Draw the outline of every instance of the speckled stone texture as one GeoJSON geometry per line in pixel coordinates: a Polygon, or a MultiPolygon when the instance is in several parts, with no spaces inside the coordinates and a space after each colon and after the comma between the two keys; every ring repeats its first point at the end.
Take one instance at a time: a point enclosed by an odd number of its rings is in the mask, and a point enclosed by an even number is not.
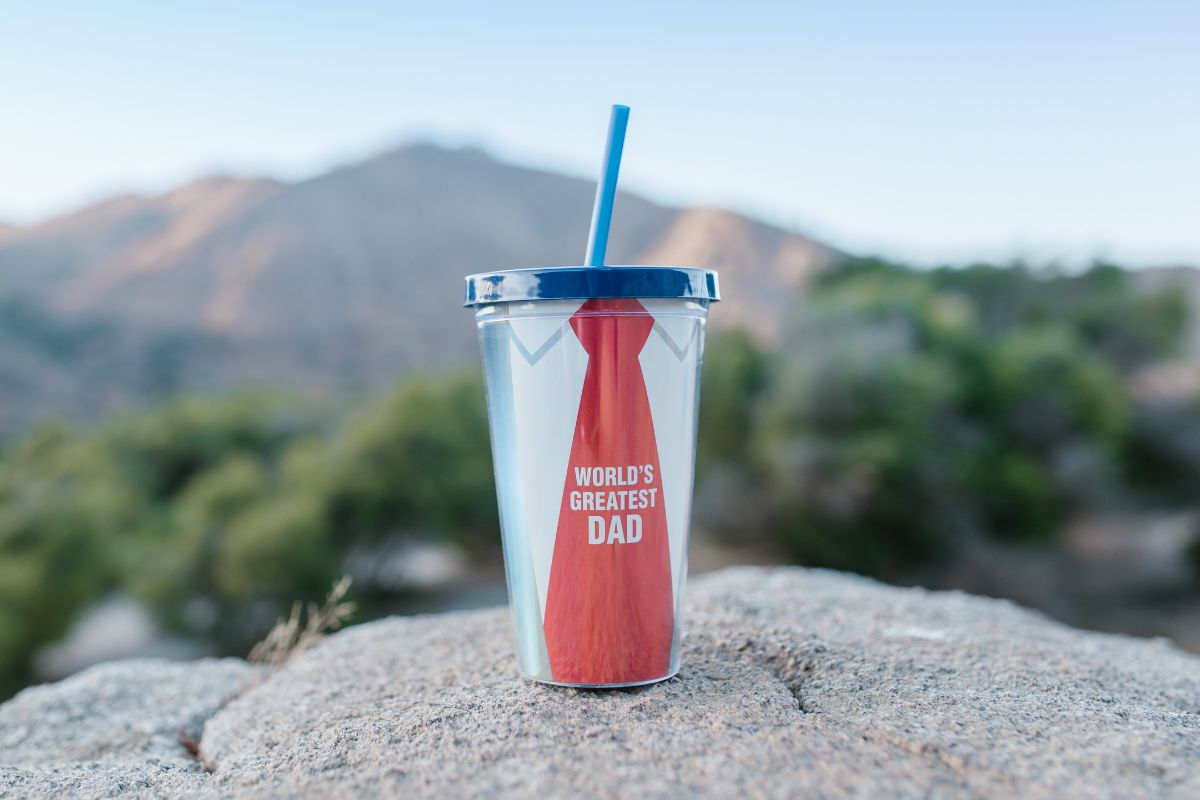
{"type": "Polygon", "coordinates": [[[205,797],[440,797],[472,796],[731,797],[1200,797],[1200,660],[1161,642],[1079,632],[998,600],[883,586],[868,580],[821,571],[741,568],[695,580],[690,587],[682,672],[676,679],[643,689],[590,692],[528,684],[515,675],[509,622],[503,610],[381,621],[345,630],[262,681],[236,662],[201,662],[183,667],[134,661],[96,669],[55,686],[30,690],[0,710],[0,794],[108,796],[125,790],[148,796],[182,793],[205,797]],[[196,725],[206,713],[200,756],[210,775],[178,744],[176,723],[196,725]],[[231,684],[251,687],[227,704],[218,696],[231,684]],[[101,694],[108,682],[128,688],[101,694]]]}
{"type": "Polygon", "coordinates": [[[237,659],[207,660],[185,663],[150,660],[130,660],[100,665],[60,683],[30,688],[0,707],[0,797],[111,797],[129,794],[148,796],[176,795],[201,789],[209,774],[181,742],[198,739],[207,720],[224,704],[257,681],[256,669],[237,659]]]}

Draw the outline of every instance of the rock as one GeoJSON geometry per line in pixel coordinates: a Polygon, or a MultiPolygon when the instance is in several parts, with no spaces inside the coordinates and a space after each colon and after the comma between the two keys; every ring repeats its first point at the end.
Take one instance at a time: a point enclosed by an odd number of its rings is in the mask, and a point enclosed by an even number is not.
{"type": "Polygon", "coordinates": [[[208,772],[181,742],[184,736],[198,741],[205,722],[224,704],[253,683],[256,668],[236,659],[206,660],[185,663],[157,660],[129,660],[102,664],[63,682],[29,688],[0,707],[0,797],[20,796],[53,797],[108,797],[123,793],[174,794],[202,787],[208,772]]]}
{"type": "MultiPolygon", "coordinates": [[[[695,580],[690,590],[683,669],[676,679],[645,689],[587,692],[529,684],[515,676],[509,621],[502,610],[385,620],[339,632],[216,712],[204,727],[200,754],[215,772],[189,771],[177,750],[166,781],[153,782],[151,756],[164,763],[176,738],[162,725],[154,747],[124,749],[115,762],[82,765],[73,753],[66,712],[46,722],[41,748],[4,746],[16,719],[28,719],[36,703],[74,711],[100,734],[130,725],[142,712],[124,694],[99,704],[95,688],[78,701],[80,681],[98,682],[99,669],[57,686],[26,692],[0,710],[0,776],[0,793],[104,795],[122,778],[146,794],[185,792],[200,796],[446,796],[500,794],[530,797],[574,795],[672,797],[687,793],[711,796],[924,797],[1200,796],[1200,660],[1165,643],[1075,631],[1008,603],[958,594],[886,587],[868,580],[820,571],[742,568],[695,580]],[[103,769],[105,782],[65,784],[62,775],[103,769]]],[[[178,687],[162,697],[199,715],[199,697],[178,687]]],[[[109,680],[133,680],[146,665],[123,663],[104,668],[109,680]]],[[[214,661],[179,669],[208,670],[214,661]]]]}

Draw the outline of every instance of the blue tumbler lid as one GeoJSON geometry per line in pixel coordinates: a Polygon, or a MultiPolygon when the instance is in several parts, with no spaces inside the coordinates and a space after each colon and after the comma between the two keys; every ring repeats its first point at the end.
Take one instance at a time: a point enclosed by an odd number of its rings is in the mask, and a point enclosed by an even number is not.
{"type": "Polygon", "coordinates": [[[715,302],[720,300],[717,273],[712,270],[695,268],[652,266],[616,266],[588,267],[570,267],[518,269],[481,273],[466,277],[464,306],[474,306],[505,302],[601,298],[610,299],[626,298],[687,299],[715,302]]]}

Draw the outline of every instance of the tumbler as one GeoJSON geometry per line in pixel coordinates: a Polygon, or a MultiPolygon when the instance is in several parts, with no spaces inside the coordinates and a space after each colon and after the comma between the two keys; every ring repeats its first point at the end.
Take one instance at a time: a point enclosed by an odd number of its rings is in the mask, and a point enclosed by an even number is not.
{"type": "Polygon", "coordinates": [[[508,592],[515,627],[519,669],[529,679],[559,685],[592,688],[637,686],[667,679],[678,672],[681,608],[686,577],[700,377],[708,305],[720,299],[716,275],[712,270],[643,265],[506,270],[467,277],[465,305],[474,307],[481,345],[508,592]]]}

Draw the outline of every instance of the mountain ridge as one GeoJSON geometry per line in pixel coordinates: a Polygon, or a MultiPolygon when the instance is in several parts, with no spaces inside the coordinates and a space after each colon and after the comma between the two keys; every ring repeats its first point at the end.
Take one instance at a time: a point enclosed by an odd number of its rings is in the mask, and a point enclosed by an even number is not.
{"type": "MultiPolygon", "coordinates": [[[[35,351],[9,323],[0,337],[0,382],[12,400],[0,413],[0,431],[52,415],[87,418],[180,391],[220,391],[248,384],[323,390],[370,389],[389,384],[408,369],[470,363],[475,357],[475,333],[467,315],[447,312],[459,305],[463,275],[490,269],[578,264],[586,238],[595,184],[589,180],[500,161],[480,150],[421,143],[404,146],[293,183],[258,177],[207,176],[156,195],[122,194],[0,235],[0,293],[71,345],[53,357],[35,351]]],[[[724,299],[713,321],[718,325],[741,325],[769,338],[790,299],[813,274],[842,258],[838,251],[815,240],[721,209],[673,208],[622,191],[615,207],[609,262],[715,267],[721,274],[724,299]]]]}

